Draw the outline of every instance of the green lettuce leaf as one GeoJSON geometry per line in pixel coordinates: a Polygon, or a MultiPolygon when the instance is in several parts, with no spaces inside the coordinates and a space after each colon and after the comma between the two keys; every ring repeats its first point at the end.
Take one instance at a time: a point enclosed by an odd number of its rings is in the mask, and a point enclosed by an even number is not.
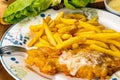
{"type": "Polygon", "coordinates": [[[71,4],[70,4],[69,0],[64,0],[64,3],[65,7],[71,9],[75,9],[75,7],[71,4]]]}
{"type": "Polygon", "coordinates": [[[3,18],[4,22],[13,24],[17,22],[26,17],[33,16],[35,16],[41,12],[47,9],[49,9],[47,8],[51,5],[52,1],[50,0],[17,0],[9,6],[6,10],[3,16],[3,18]]]}
{"type": "Polygon", "coordinates": [[[96,0],[64,0],[64,4],[66,8],[73,9],[81,7],[85,7],[88,3],[91,3],[95,1],[96,0]]]}
{"type": "MultiPolygon", "coordinates": [[[[6,10],[3,16],[3,20],[4,22],[13,24],[17,22],[26,17],[33,16],[35,16],[41,12],[47,9],[51,6],[55,6],[61,2],[61,0],[16,0],[15,2],[10,5],[9,6],[6,10]]],[[[66,8],[73,9],[79,8],[80,7],[84,7],[89,3],[96,1],[94,0],[64,0],[64,4],[66,8]]]]}
{"type": "Polygon", "coordinates": [[[72,4],[76,7],[85,7],[89,2],[89,0],[71,0],[72,4]]]}
{"type": "Polygon", "coordinates": [[[51,0],[52,2],[52,6],[55,6],[61,3],[61,0],[51,0]]]}

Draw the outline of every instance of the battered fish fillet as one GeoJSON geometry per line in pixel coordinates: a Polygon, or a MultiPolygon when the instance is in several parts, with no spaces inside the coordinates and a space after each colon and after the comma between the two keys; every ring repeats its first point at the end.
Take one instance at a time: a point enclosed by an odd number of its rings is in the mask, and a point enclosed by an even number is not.
{"type": "Polygon", "coordinates": [[[102,80],[104,80],[108,78],[115,72],[120,69],[120,59],[118,58],[113,57],[97,51],[85,50],[79,50],[81,49],[73,50],[67,50],[62,51],[48,48],[43,47],[45,48],[43,48],[28,50],[28,56],[26,60],[27,63],[31,65],[37,65],[35,66],[39,67],[40,71],[46,74],[52,75],[57,73],[60,72],[64,73],[69,76],[81,78],[87,78],[89,80],[96,78],[102,80]]]}

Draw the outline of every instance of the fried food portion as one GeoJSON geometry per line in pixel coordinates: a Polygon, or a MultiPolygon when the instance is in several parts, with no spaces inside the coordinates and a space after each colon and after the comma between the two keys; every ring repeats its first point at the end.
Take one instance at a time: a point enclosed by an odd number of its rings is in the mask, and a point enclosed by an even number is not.
{"type": "Polygon", "coordinates": [[[115,71],[119,70],[120,66],[120,59],[113,57],[97,51],[85,50],[77,50],[77,52],[75,51],[70,52],[72,51],[70,51],[66,52],[66,51],[62,53],[62,54],[59,59],[59,63],[63,66],[67,68],[65,69],[64,67],[63,72],[67,75],[69,75],[75,77],[82,78],[86,78],[90,80],[96,78],[101,78],[99,79],[103,80],[112,75],[115,71]]]}
{"type": "Polygon", "coordinates": [[[57,73],[57,71],[58,59],[61,53],[60,50],[56,50],[45,47],[43,47],[41,48],[28,50],[27,52],[28,56],[26,60],[27,63],[32,66],[32,65],[36,65],[40,70],[41,72],[51,75],[57,73]]]}
{"type": "Polygon", "coordinates": [[[33,25],[30,26],[30,30],[32,33],[33,34],[30,41],[28,43],[28,47],[44,47],[55,48],[61,50],[61,49],[65,49],[69,50],[70,49],[74,49],[78,48],[82,45],[86,45],[90,48],[94,50],[102,52],[112,56],[119,57],[120,59],[120,39],[119,41],[120,36],[120,32],[116,32],[115,30],[106,28],[106,27],[100,24],[99,25],[98,18],[96,17],[91,18],[93,19],[87,19],[87,18],[84,14],[78,13],[63,14],[65,13],[63,11],[59,13],[58,14],[53,20],[50,16],[46,16],[45,19],[44,17],[41,24],[33,25]],[[112,45],[111,47],[109,46],[112,45]]]}
{"type": "Polygon", "coordinates": [[[52,75],[57,73],[62,72],[69,76],[80,78],[86,78],[90,80],[94,78],[105,79],[110,76],[116,71],[120,68],[120,59],[97,51],[93,51],[88,49],[82,49],[66,50],[62,51],[54,49],[52,49],[45,47],[40,47],[42,48],[28,50],[27,52],[28,54],[28,58],[27,56],[26,62],[31,65],[36,65],[40,70],[42,72],[46,74],[52,75]]]}
{"type": "Polygon", "coordinates": [[[36,47],[39,49],[32,50],[28,50],[28,57],[26,60],[27,63],[31,65],[35,65],[39,68],[41,72],[52,75],[58,73],[58,72],[62,72],[69,76],[80,78],[86,78],[90,80],[95,78],[102,79],[102,80],[107,79],[108,76],[110,76],[116,71],[120,68],[120,32],[116,32],[115,30],[106,28],[106,27],[100,24],[99,24],[97,16],[91,19],[87,19],[87,17],[86,16],[82,14],[74,13],[64,15],[64,12],[59,12],[55,19],[53,19],[49,16],[43,19],[43,23],[41,24],[35,25],[31,25],[30,27],[30,31],[34,33],[35,35],[30,41],[28,44],[28,47],[36,47]]]}

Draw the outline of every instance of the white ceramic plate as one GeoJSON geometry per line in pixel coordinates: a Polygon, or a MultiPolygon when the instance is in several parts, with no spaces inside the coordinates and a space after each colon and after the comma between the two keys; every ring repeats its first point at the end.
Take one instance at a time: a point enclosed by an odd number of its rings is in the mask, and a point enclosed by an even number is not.
{"type": "MultiPolygon", "coordinates": [[[[29,30],[29,26],[41,23],[42,18],[48,16],[48,15],[52,17],[54,19],[58,12],[63,11],[66,13],[74,13],[72,12],[82,13],[86,15],[89,18],[96,16],[98,16],[99,22],[109,28],[111,28],[117,31],[120,31],[120,17],[117,16],[102,10],[95,9],[89,8],[83,8],[75,10],[64,9],[58,10],[54,10],[50,9],[44,12],[43,12],[37,16],[29,18],[25,18],[25,19],[12,26],[9,29],[4,35],[1,41],[1,46],[10,45],[17,45],[25,47],[27,47],[26,45],[27,43],[30,39],[29,30]]],[[[1,60],[2,64],[9,74],[15,78],[17,80],[49,80],[48,78],[52,78],[49,76],[41,74],[37,68],[35,67],[34,67],[31,69],[25,66],[28,65],[25,63],[26,53],[17,53],[13,55],[12,53],[9,53],[2,56],[1,55],[1,60]],[[46,78],[46,76],[49,77],[47,78],[46,78]]],[[[65,76],[62,74],[58,74],[54,76],[53,75],[52,80],[70,80],[70,79],[70,78],[65,76]]],[[[118,72],[114,74],[111,78],[111,80],[115,80],[120,79],[120,73],[118,70],[118,72]]],[[[72,78],[71,79],[71,80],[76,80],[78,79],[72,78]]],[[[80,79],[78,80],[82,80],[84,79],[80,79]]]]}

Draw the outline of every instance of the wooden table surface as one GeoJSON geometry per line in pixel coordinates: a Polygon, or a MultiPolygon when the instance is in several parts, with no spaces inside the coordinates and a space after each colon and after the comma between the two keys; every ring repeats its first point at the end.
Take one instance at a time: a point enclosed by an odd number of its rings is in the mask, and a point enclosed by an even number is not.
{"type": "MultiPolygon", "coordinates": [[[[14,78],[9,75],[2,65],[0,61],[0,80],[16,80],[14,78]]],[[[0,24],[0,39],[1,39],[6,30],[11,26],[9,25],[4,26],[0,24]]]]}
{"type": "MultiPolygon", "coordinates": [[[[6,70],[4,68],[1,63],[0,61],[0,80],[16,80],[11,76],[10,76],[6,70]]],[[[103,0],[99,0],[100,2],[99,1],[96,5],[96,3],[92,4],[89,4],[88,7],[92,7],[97,8],[104,9],[104,3],[100,1],[104,1],[103,0]]],[[[0,39],[1,39],[3,35],[10,26],[11,25],[7,25],[5,26],[4,24],[4,27],[1,23],[0,26],[0,39]]]]}

